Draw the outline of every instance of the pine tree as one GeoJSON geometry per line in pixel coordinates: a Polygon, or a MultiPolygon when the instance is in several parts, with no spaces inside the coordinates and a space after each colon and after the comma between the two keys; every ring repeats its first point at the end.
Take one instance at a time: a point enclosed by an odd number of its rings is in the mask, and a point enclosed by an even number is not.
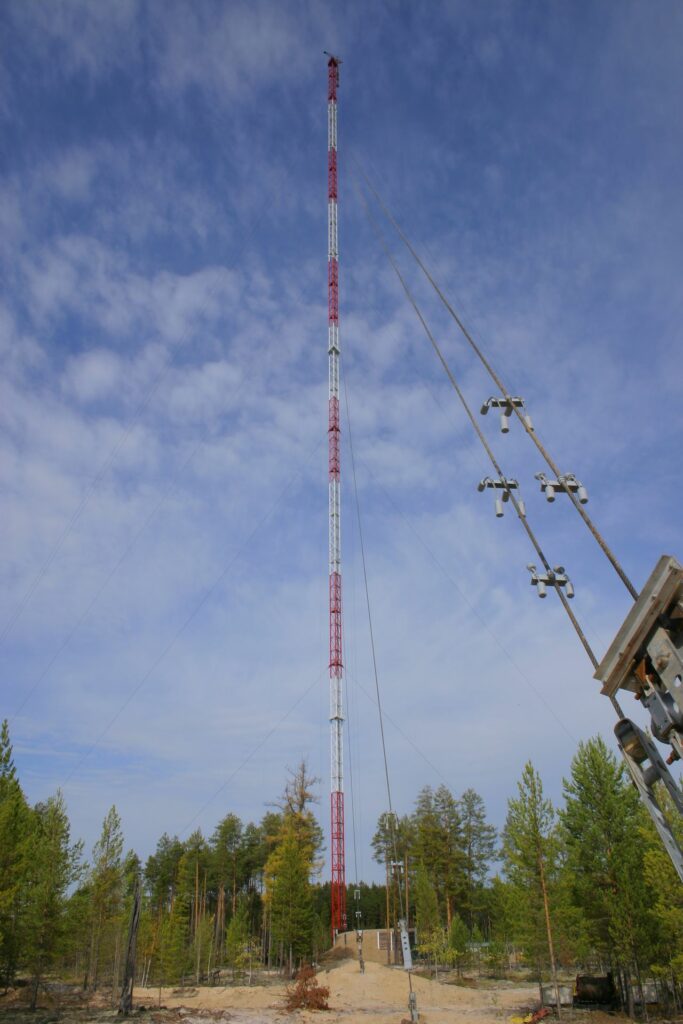
{"type": "MultiPolygon", "coordinates": [[[[658,941],[652,950],[653,972],[658,977],[681,984],[683,980],[683,887],[676,871],[655,829],[649,824],[641,831],[647,844],[644,859],[644,877],[653,896],[652,911],[655,916],[658,932],[658,941]]],[[[660,786],[657,794],[659,803],[679,844],[683,849],[683,821],[664,787],[660,786]]]]}
{"type": "Polygon", "coordinates": [[[572,762],[570,779],[564,781],[565,807],[561,813],[574,899],[588,927],[591,943],[608,964],[628,970],[633,966],[638,976],[640,963],[649,965],[654,937],[654,922],[650,909],[651,894],[645,879],[644,862],[646,847],[643,812],[636,792],[625,774],[623,766],[607,748],[601,737],[580,743],[572,762]]]}
{"type": "Polygon", "coordinates": [[[9,789],[17,783],[16,770],[13,758],[13,752],[10,740],[8,721],[5,719],[0,726],[0,800],[2,800],[9,789]]]}
{"type": "Polygon", "coordinates": [[[376,829],[371,841],[373,853],[373,859],[378,863],[384,865],[388,864],[395,860],[403,862],[412,850],[413,840],[413,834],[412,823],[407,816],[400,818],[396,815],[384,811],[378,818],[376,829]]]}
{"type": "Polygon", "coordinates": [[[310,846],[302,845],[299,835],[290,820],[286,818],[278,845],[271,855],[266,866],[267,898],[270,906],[272,935],[274,942],[280,946],[282,959],[289,964],[289,972],[292,973],[295,960],[311,953],[314,914],[310,881],[312,866],[312,855],[310,846]]]}
{"type": "Polygon", "coordinates": [[[308,774],[308,767],[306,761],[302,760],[295,770],[288,769],[289,776],[282,795],[277,803],[288,828],[293,829],[301,845],[310,851],[313,869],[317,872],[322,866],[318,858],[323,845],[323,835],[322,830],[313,812],[311,804],[319,802],[313,788],[320,780],[308,774]]]}
{"type": "Polygon", "coordinates": [[[212,854],[211,875],[216,892],[221,885],[230,895],[230,904],[231,914],[236,913],[238,893],[243,883],[242,858],[243,825],[239,818],[233,814],[227,814],[215,829],[210,842],[212,854]]]}
{"type": "Polygon", "coordinates": [[[173,901],[177,879],[178,865],[184,851],[183,845],[177,837],[170,838],[165,832],[158,841],[155,853],[149,857],[146,863],[144,875],[146,884],[155,910],[159,913],[170,908],[173,901]]]}
{"type": "Polygon", "coordinates": [[[161,980],[166,984],[181,983],[192,968],[192,960],[188,939],[189,927],[187,915],[182,899],[176,898],[169,913],[163,920],[160,938],[160,956],[161,980]]]}
{"type": "Polygon", "coordinates": [[[521,897],[517,904],[520,915],[519,921],[521,936],[528,952],[536,963],[540,979],[546,952],[556,992],[558,1011],[560,1006],[553,933],[551,899],[553,884],[557,875],[558,843],[554,812],[551,802],[544,797],[541,779],[531,763],[527,761],[518,788],[518,799],[508,799],[508,812],[503,833],[503,848],[505,873],[521,897]]]}
{"type": "Polygon", "coordinates": [[[428,786],[423,788],[418,797],[413,817],[414,843],[414,857],[424,865],[435,888],[443,920],[450,925],[454,901],[461,897],[464,889],[464,860],[461,823],[456,802],[447,787],[441,785],[435,792],[428,786]]]}
{"type": "Polygon", "coordinates": [[[448,934],[448,946],[459,975],[462,973],[463,967],[468,963],[469,953],[470,931],[460,915],[454,914],[448,934]]]}
{"type": "Polygon", "coordinates": [[[418,863],[414,886],[415,915],[418,943],[418,947],[421,953],[432,958],[436,967],[439,959],[439,955],[445,946],[445,938],[441,922],[436,889],[430,878],[429,874],[423,863],[418,863]]]}
{"type": "Polygon", "coordinates": [[[6,987],[12,983],[20,956],[23,937],[25,894],[30,863],[30,848],[33,826],[32,814],[19,784],[13,759],[7,720],[0,726],[0,982],[6,987]]]}
{"type": "Polygon", "coordinates": [[[32,976],[31,1008],[35,1009],[40,981],[60,953],[64,937],[63,930],[66,914],[66,891],[79,874],[79,863],[82,850],[81,844],[70,845],[70,827],[62,795],[58,793],[43,804],[38,804],[34,811],[34,826],[30,842],[30,868],[27,887],[26,930],[24,940],[24,958],[32,976]]]}
{"type": "Polygon", "coordinates": [[[446,786],[440,785],[434,795],[434,808],[440,827],[441,860],[443,877],[442,884],[443,886],[447,928],[451,925],[454,903],[460,906],[464,904],[466,886],[465,861],[462,824],[457,802],[446,786]]]}
{"type": "Polygon", "coordinates": [[[189,939],[191,960],[194,965],[196,979],[198,982],[203,960],[203,947],[207,933],[203,923],[206,912],[206,884],[210,862],[210,849],[200,830],[196,830],[187,838],[183,855],[178,864],[174,909],[184,912],[187,922],[187,933],[189,939]]]}
{"type": "Polygon", "coordinates": [[[290,772],[283,794],[277,805],[281,812],[279,816],[263,822],[264,832],[277,830],[274,834],[266,837],[266,842],[271,848],[264,870],[266,889],[266,902],[269,912],[271,939],[279,949],[281,961],[287,962],[291,975],[295,959],[311,954],[315,916],[310,876],[321,868],[317,858],[322,845],[322,832],[310,806],[317,800],[312,787],[318,780],[308,776],[307,765],[303,760],[294,772],[290,772]]]}
{"type": "Polygon", "coordinates": [[[225,944],[227,960],[233,970],[233,980],[245,969],[246,965],[245,951],[248,951],[250,938],[247,905],[245,900],[241,900],[238,905],[227,929],[225,944]]]}
{"type": "Polygon", "coordinates": [[[89,882],[91,895],[90,932],[90,947],[87,985],[96,989],[105,963],[110,966],[109,978],[112,985],[117,984],[118,978],[114,977],[116,962],[116,943],[121,923],[124,878],[122,861],[123,841],[120,817],[113,805],[105,816],[100,836],[93,849],[93,862],[89,882]]]}
{"type": "Polygon", "coordinates": [[[477,919],[483,908],[484,883],[496,850],[496,829],[487,823],[484,801],[473,789],[467,789],[458,801],[458,808],[460,813],[463,857],[464,886],[461,907],[462,915],[472,934],[477,919]]]}

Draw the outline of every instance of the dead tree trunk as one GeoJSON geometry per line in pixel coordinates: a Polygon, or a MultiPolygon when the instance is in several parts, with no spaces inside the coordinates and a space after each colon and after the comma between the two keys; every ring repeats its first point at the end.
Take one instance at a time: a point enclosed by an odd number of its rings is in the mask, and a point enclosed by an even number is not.
{"type": "Polygon", "coordinates": [[[540,880],[544,909],[552,980],[555,988],[557,1017],[561,1019],[561,1000],[553,942],[548,895],[545,877],[544,865],[542,852],[539,845],[538,859],[540,880]]]}
{"type": "Polygon", "coordinates": [[[139,877],[136,877],[129,931],[123,983],[119,1005],[119,1013],[126,1016],[132,1011],[136,961],[136,944],[140,915],[141,891],[139,877]]]}

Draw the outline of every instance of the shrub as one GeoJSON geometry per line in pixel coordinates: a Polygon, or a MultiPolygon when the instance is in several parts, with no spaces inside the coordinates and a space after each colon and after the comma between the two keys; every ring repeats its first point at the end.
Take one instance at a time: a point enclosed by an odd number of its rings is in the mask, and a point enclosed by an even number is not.
{"type": "Polygon", "coordinates": [[[317,984],[315,970],[310,966],[305,966],[297,973],[294,985],[289,987],[286,992],[285,1003],[286,1009],[291,1011],[296,1009],[323,1010],[329,1009],[328,1001],[330,988],[317,984]]]}

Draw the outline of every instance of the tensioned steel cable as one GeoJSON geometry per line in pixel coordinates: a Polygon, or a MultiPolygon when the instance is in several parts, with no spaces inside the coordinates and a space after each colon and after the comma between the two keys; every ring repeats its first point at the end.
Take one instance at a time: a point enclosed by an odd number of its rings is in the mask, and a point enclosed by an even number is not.
{"type": "MultiPolygon", "coordinates": [[[[351,808],[352,832],[352,840],[354,864],[354,876],[357,886],[358,880],[357,832],[356,827],[355,800],[354,793],[352,748],[351,746],[349,722],[350,718],[350,708],[346,731],[347,737],[347,746],[349,769],[351,808]]],[[[348,698],[348,686],[347,689],[347,707],[349,703],[348,698]]]]}
{"type": "Polygon", "coordinates": [[[393,814],[391,792],[381,699],[370,602],[364,542],[356,476],[355,459],[352,436],[348,397],[345,374],[342,372],[349,441],[349,446],[354,487],[355,505],[358,529],[368,621],[371,650],[381,738],[389,809],[393,814]]]}
{"type": "Polygon", "coordinates": [[[180,835],[185,833],[238,774],[265,745],[326,674],[327,670],[327,665],[299,696],[280,719],[258,743],[218,788],[212,794],[180,831],[180,835]]]}
{"type": "MultiPolygon", "coordinates": [[[[367,185],[386,217],[395,229],[471,347],[500,391],[503,398],[510,398],[510,393],[478,345],[428,269],[363,169],[355,160],[356,164],[367,185]]],[[[579,501],[576,495],[570,488],[566,488],[567,495],[634,600],[638,599],[638,592],[609,546],[579,501]]],[[[559,468],[534,429],[530,427],[517,405],[511,403],[511,407],[527,434],[532,440],[549,467],[558,478],[562,475],[559,468]]]]}
{"type": "MultiPolygon", "coordinates": [[[[481,626],[508,661],[513,669],[532,692],[558,726],[576,746],[578,741],[569,730],[561,717],[557,715],[541,691],[531,681],[521,668],[511,653],[503,643],[484,616],[482,615],[452,574],[448,571],[410,520],[395,502],[367,463],[362,459],[360,460],[378,488],[384,495],[391,506],[412,533],[436,567],[453,587],[481,626]]],[[[451,785],[431,762],[427,762],[446,784],[451,785]]],[[[414,747],[423,759],[427,760],[424,755],[405,734],[401,733],[414,747]]],[[[385,712],[385,716],[400,733],[399,728],[385,712]]]]}
{"type": "MultiPolygon", "coordinates": [[[[394,862],[399,864],[396,828],[397,818],[393,810],[391,792],[381,699],[374,638],[363,534],[357,483],[357,479],[347,384],[343,364],[342,375],[349,442],[356,512],[363,572],[375,686],[385,773],[388,804],[388,824],[394,856],[394,862]]],[[[400,915],[404,919],[402,886],[399,878],[398,891],[400,915]]],[[[409,1002],[414,999],[411,973],[408,969],[409,1002]]],[[[387,919],[387,932],[389,929],[389,923],[387,919]]]]}
{"type": "MultiPolygon", "coordinates": [[[[357,191],[369,222],[381,247],[395,272],[406,296],[414,310],[430,342],[477,435],[500,479],[505,482],[506,478],[458,383],[398,266],[388,247],[382,232],[372,216],[362,191],[357,187],[357,191]]],[[[517,516],[547,573],[552,575],[552,569],[513,491],[507,487],[505,489],[514,508],[517,516]]],[[[596,669],[599,663],[564,593],[559,586],[552,586],[562,604],[592,664],[596,669]]],[[[619,716],[624,717],[621,708],[615,697],[609,697],[619,716]]]]}
{"type": "MultiPolygon", "coordinates": [[[[345,734],[348,759],[350,789],[351,811],[352,838],[354,865],[354,876],[357,887],[358,881],[357,833],[356,826],[355,799],[354,790],[354,778],[351,735],[354,731],[351,727],[352,716],[351,711],[350,689],[347,685],[346,692],[347,713],[345,734]]],[[[342,636],[344,665],[348,667],[346,634],[348,634],[345,627],[342,636]]]]}
{"type": "MultiPolygon", "coordinates": [[[[444,784],[450,789],[452,784],[441,771],[427,756],[414,741],[391,716],[384,708],[383,712],[385,720],[392,726],[405,742],[409,744],[415,752],[444,784]]],[[[376,698],[362,685],[355,675],[347,670],[347,675],[351,675],[355,683],[368,700],[377,707],[376,698]]]]}

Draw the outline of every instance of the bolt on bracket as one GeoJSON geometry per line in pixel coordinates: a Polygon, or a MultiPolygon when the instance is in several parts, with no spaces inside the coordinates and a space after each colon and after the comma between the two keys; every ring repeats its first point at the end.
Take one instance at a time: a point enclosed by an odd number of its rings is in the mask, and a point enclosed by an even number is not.
{"type": "Polygon", "coordinates": [[[556,493],[575,493],[581,505],[588,503],[588,496],[586,488],[578,481],[574,474],[570,473],[559,475],[557,479],[548,478],[544,472],[535,473],[535,479],[539,481],[541,491],[545,496],[548,502],[554,502],[556,493]]]}
{"type": "Polygon", "coordinates": [[[670,746],[669,763],[683,759],[683,566],[672,556],[662,555],[596,671],[594,676],[603,683],[602,693],[612,697],[620,690],[631,691],[650,714],[650,728],[655,739],[670,746]]]}
{"type": "MultiPolygon", "coordinates": [[[[495,490],[503,490],[502,499],[496,497],[494,504],[496,517],[502,517],[504,513],[503,506],[503,502],[508,502],[510,499],[510,492],[519,488],[518,480],[511,478],[492,478],[487,476],[482,479],[477,486],[478,491],[481,492],[488,488],[495,490]]],[[[524,503],[521,499],[517,499],[517,503],[521,516],[525,516],[526,512],[524,503]]]]}
{"type": "MultiPolygon", "coordinates": [[[[525,404],[524,399],[518,396],[512,396],[507,395],[500,397],[492,396],[485,401],[480,410],[481,415],[486,415],[490,409],[501,409],[501,431],[505,433],[509,432],[509,422],[514,408],[525,409],[525,404]]],[[[524,423],[530,431],[534,430],[530,415],[525,412],[523,416],[524,423]]]]}
{"type": "Polygon", "coordinates": [[[547,595],[547,587],[564,588],[567,598],[570,599],[574,597],[574,588],[563,566],[557,566],[546,572],[539,572],[534,564],[528,564],[527,567],[531,574],[530,584],[536,587],[539,598],[544,599],[547,595]]]}

